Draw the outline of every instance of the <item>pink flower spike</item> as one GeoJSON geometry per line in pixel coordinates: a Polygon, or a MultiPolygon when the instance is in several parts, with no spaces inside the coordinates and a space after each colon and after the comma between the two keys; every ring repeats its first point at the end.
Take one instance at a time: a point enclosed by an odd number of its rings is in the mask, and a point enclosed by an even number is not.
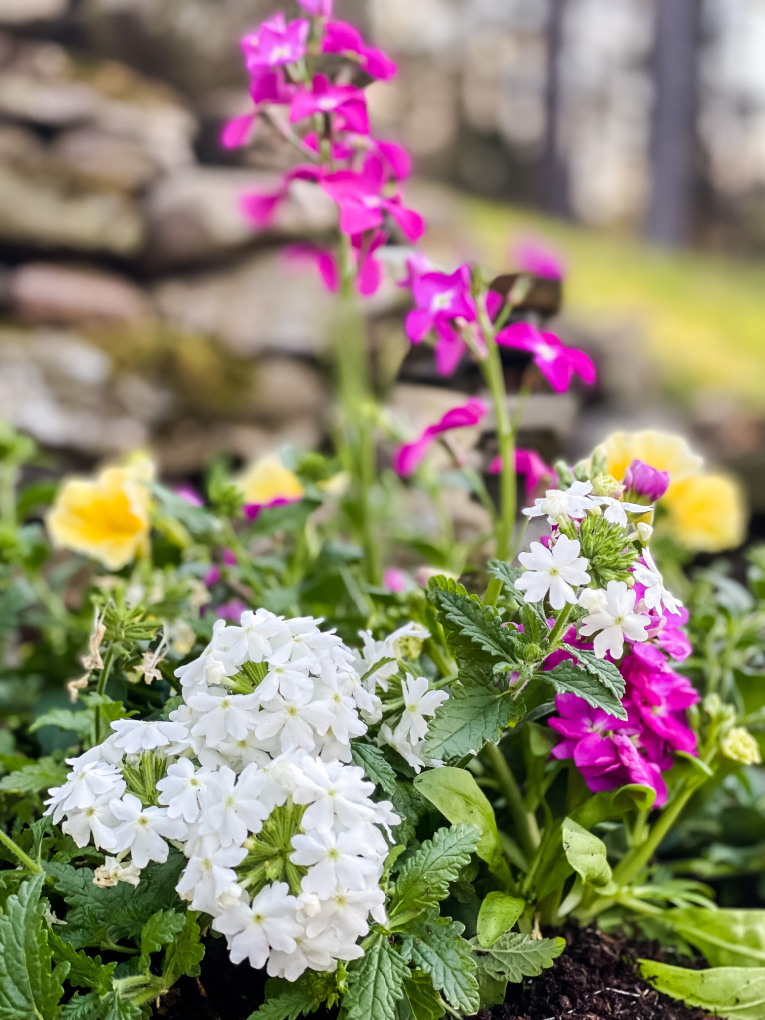
{"type": "Polygon", "coordinates": [[[278,190],[269,193],[259,192],[248,192],[241,196],[240,205],[243,213],[258,227],[262,229],[270,226],[275,216],[278,206],[287,197],[287,189],[283,184],[278,190]]]}
{"type": "Polygon", "coordinates": [[[287,83],[283,69],[279,67],[274,69],[257,69],[251,72],[250,93],[252,99],[256,106],[267,103],[272,104],[286,104],[290,102],[297,90],[297,86],[287,83]]]}
{"type": "Polygon", "coordinates": [[[327,175],[321,182],[324,190],[337,204],[340,210],[340,227],[345,234],[354,235],[383,225],[386,210],[393,217],[410,240],[418,239],[424,229],[424,222],[416,213],[403,207],[399,198],[385,198],[382,193],[386,180],[384,164],[378,156],[369,153],[360,172],[346,170],[327,175]]]}
{"type": "Polygon", "coordinates": [[[377,150],[389,168],[394,177],[398,180],[405,180],[411,173],[411,160],[407,151],[401,146],[392,142],[377,142],[377,150]]]}
{"type": "MultiPolygon", "coordinates": [[[[542,480],[552,480],[556,475],[554,469],[547,465],[535,450],[518,448],[515,452],[515,467],[516,473],[523,476],[525,480],[525,489],[527,496],[534,491],[542,480]]],[[[500,473],[502,466],[501,457],[497,456],[489,465],[488,472],[493,474],[500,473]]]]}
{"type": "Polygon", "coordinates": [[[330,251],[309,242],[301,242],[287,246],[283,252],[283,257],[289,262],[309,262],[314,263],[319,272],[326,288],[331,292],[338,292],[340,283],[340,274],[334,254],[330,251]]]}
{"type": "Polygon", "coordinates": [[[515,260],[521,271],[552,280],[561,280],[565,274],[565,265],[562,258],[554,251],[535,239],[528,238],[519,241],[515,248],[515,260]]]}
{"type": "Polygon", "coordinates": [[[395,76],[397,69],[395,63],[380,50],[366,46],[360,33],[354,26],[342,21],[335,21],[327,23],[322,41],[322,52],[339,54],[355,60],[364,71],[372,77],[382,80],[388,80],[395,76]]]}
{"type": "Polygon", "coordinates": [[[458,317],[469,323],[476,319],[475,303],[470,292],[471,284],[470,266],[464,265],[450,275],[438,272],[430,272],[414,277],[412,285],[413,294],[417,307],[407,318],[407,334],[414,343],[420,342],[428,332],[440,322],[458,317]]]}
{"type": "Polygon", "coordinates": [[[397,594],[402,593],[406,588],[406,575],[400,570],[396,568],[386,568],[383,575],[383,587],[392,593],[397,594]]]}
{"type": "Polygon", "coordinates": [[[342,119],[342,128],[366,136],[369,131],[369,123],[366,105],[366,100],[362,91],[351,86],[337,86],[330,83],[326,76],[317,74],[313,82],[313,90],[300,89],[293,99],[290,112],[290,121],[294,123],[315,114],[337,113],[342,119]]]}
{"type": "Polygon", "coordinates": [[[224,148],[229,149],[239,148],[243,146],[247,143],[256,115],[252,113],[232,119],[223,128],[221,135],[221,143],[224,148]]]}
{"type": "Polygon", "coordinates": [[[299,19],[286,23],[283,13],[279,12],[270,20],[262,24],[257,32],[244,37],[241,43],[248,71],[254,71],[264,68],[271,68],[295,63],[303,58],[306,52],[306,45],[311,23],[305,19],[299,19]]]}
{"type": "Polygon", "coordinates": [[[468,348],[461,336],[449,321],[444,318],[436,321],[435,327],[437,338],[435,346],[435,358],[438,374],[443,377],[451,376],[455,372],[468,348]]]}
{"type": "Polygon", "coordinates": [[[477,425],[489,411],[483,401],[478,398],[470,398],[466,403],[450,410],[436,423],[427,427],[419,438],[413,442],[403,445],[398,449],[393,462],[394,470],[402,477],[408,477],[413,474],[437,436],[452,429],[477,425]]]}
{"type": "Polygon", "coordinates": [[[300,7],[313,17],[331,18],[333,11],[333,0],[297,0],[300,7]]]}
{"type": "Polygon", "coordinates": [[[351,238],[352,246],[356,254],[357,266],[357,282],[359,293],[365,296],[370,296],[376,293],[382,282],[383,273],[381,264],[375,256],[375,252],[385,243],[386,237],[384,231],[378,230],[370,234],[356,235],[351,238]]]}
{"type": "Polygon", "coordinates": [[[591,385],[596,381],[596,370],[591,360],[585,353],[575,349],[565,347],[555,334],[539,331],[527,322],[517,322],[503,329],[496,335],[496,342],[502,345],[526,351],[531,353],[535,364],[556,392],[566,392],[575,373],[580,375],[586,384],[591,385]]]}

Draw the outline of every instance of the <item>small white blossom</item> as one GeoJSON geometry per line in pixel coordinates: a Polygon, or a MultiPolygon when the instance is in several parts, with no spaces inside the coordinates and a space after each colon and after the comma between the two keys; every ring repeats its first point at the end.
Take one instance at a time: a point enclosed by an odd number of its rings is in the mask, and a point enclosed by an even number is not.
{"type": "Polygon", "coordinates": [[[626,527],[628,523],[627,511],[636,514],[644,514],[652,510],[652,506],[641,505],[627,502],[610,497],[595,497],[601,506],[605,506],[604,517],[610,523],[626,527]]]}
{"type": "Polygon", "coordinates": [[[594,650],[597,657],[604,658],[609,653],[615,658],[620,658],[623,653],[623,645],[625,638],[633,641],[647,641],[646,627],[650,624],[650,618],[646,615],[635,613],[636,592],[623,581],[609,581],[605,591],[588,589],[582,592],[578,603],[588,610],[588,615],[584,617],[580,633],[584,636],[595,635],[594,650]]]}
{"type": "Polygon", "coordinates": [[[100,887],[113,887],[122,881],[135,887],[139,884],[141,872],[133,862],[125,864],[120,859],[123,855],[117,858],[106,856],[104,864],[95,869],[93,883],[100,887]]]}
{"type": "Polygon", "coordinates": [[[182,758],[168,766],[166,776],[157,782],[157,788],[160,792],[159,799],[160,804],[167,806],[169,818],[181,817],[187,823],[194,823],[199,815],[199,795],[205,783],[213,774],[209,768],[196,768],[188,758],[182,758]]]}
{"type": "Polygon", "coordinates": [[[588,512],[599,504],[599,497],[592,497],[592,484],[588,482],[575,481],[567,490],[551,489],[547,490],[544,497],[535,500],[534,507],[524,508],[523,513],[532,518],[546,516],[550,524],[559,523],[559,518],[566,517],[581,521],[588,512]]]}
{"type": "Polygon", "coordinates": [[[528,602],[541,602],[548,596],[551,606],[556,610],[562,609],[566,603],[576,604],[577,597],[572,585],[579,586],[589,583],[591,577],[587,572],[588,560],[579,556],[581,546],[578,540],[572,540],[562,533],[549,549],[537,542],[532,542],[530,552],[520,554],[519,560],[526,569],[525,573],[516,581],[515,588],[524,593],[528,602]]]}
{"type": "Polygon", "coordinates": [[[346,831],[338,833],[332,831],[327,833],[316,830],[309,833],[294,835],[292,842],[295,849],[290,858],[293,863],[308,866],[309,870],[302,882],[302,890],[315,893],[322,899],[330,897],[337,886],[342,885],[352,889],[362,889],[365,885],[367,876],[378,874],[378,862],[367,855],[368,847],[363,833],[346,831]]]}
{"type": "Polygon", "coordinates": [[[160,747],[164,747],[176,741],[184,739],[187,735],[186,727],[182,723],[163,720],[151,721],[145,721],[132,719],[122,719],[111,722],[111,727],[115,734],[111,739],[112,745],[128,754],[139,754],[145,750],[153,750],[160,747]]]}
{"type": "Polygon", "coordinates": [[[133,863],[139,868],[144,868],[150,860],[162,863],[168,859],[168,845],[163,837],[183,839],[188,829],[182,820],[169,818],[166,809],[153,806],[144,807],[136,796],[126,793],[122,800],[113,802],[110,808],[121,824],[115,832],[115,840],[112,848],[119,851],[130,850],[133,863]]]}
{"type": "Polygon", "coordinates": [[[287,883],[275,883],[265,887],[256,895],[251,904],[239,903],[229,908],[213,920],[213,928],[227,936],[231,960],[236,964],[247,958],[256,970],[264,966],[272,949],[292,954],[296,947],[295,937],[302,935],[302,928],[295,918],[297,899],[289,893],[287,883]]]}
{"type": "Polygon", "coordinates": [[[434,715],[438,706],[448,699],[448,692],[444,690],[438,691],[429,689],[429,682],[427,678],[407,676],[402,682],[402,695],[405,703],[400,723],[397,728],[402,736],[412,744],[424,739],[427,734],[428,726],[425,717],[434,715]]]}
{"type": "Polygon", "coordinates": [[[233,869],[243,861],[247,853],[246,848],[233,846],[223,848],[219,846],[207,847],[197,846],[202,852],[191,857],[177,886],[176,890],[181,898],[190,901],[191,909],[204,911],[213,914],[217,912],[221,898],[225,895],[234,895],[234,902],[238,900],[240,891],[237,882],[237,875],[233,869]]]}
{"type": "Polygon", "coordinates": [[[201,816],[197,831],[202,835],[215,833],[222,846],[241,845],[250,833],[258,833],[270,812],[269,808],[261,802],[260,795],[268,780],[255,766],[250,765],[238,778],[231,769],[225,766],[213,774],[200,792],[201,816]]]}
{"type": "Polygon", "coordinates": [[[633,575],[636,581],[645,586],[646,590],[642,600],[649,610],[653,609],[659,611],[662,605],[666,607],[670,613],[679,615],[682,607],[682,602],[674,597],[664,586],[662,575],[657,567],[649,548],[644,548],[642,556],[642,562],[638,562],[633,569],[633,575]]]}

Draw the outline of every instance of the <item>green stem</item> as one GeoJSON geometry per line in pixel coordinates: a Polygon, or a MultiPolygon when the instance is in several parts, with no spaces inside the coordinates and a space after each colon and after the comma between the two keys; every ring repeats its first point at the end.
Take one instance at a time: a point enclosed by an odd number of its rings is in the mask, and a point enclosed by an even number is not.
{"type": "MultiPolygon", "coordinates": [[[[96,693],[102,698],[105,693],[106,685],[114,660],[114,654],[113,645],[110,645],[105,658],[103,667],[98,681],[96,693]]],[[[96,711],[94,723],[95,737],[95,742],[97,746],[101,741],[101,706],[100,703],[96,706],[96,711]]]]}
{"type": "Polygon", "coordinates": [[[491,607],[496,607],[498,601],[503,589],[503,581],[498,578],[493,578],[489,581],[483,601],[484,606],[491,607]]]}
{"type": "Polygon", "coordinates": [[[550,634],[550,643],[552,647],[559,639],[573,608],[573,604],[567,603],[560,612],[550,634]]]}
{"type": "Polygon", "coordinates": [[[43,870],[39,863],[31,858],[0,828],[0,840],[18,859],[25,868],[33,874],[40,874],[43,870]]]}
{"type": "Polygon", "coordinates": [[[521,792],[506,759],[498,745],[490,743],[485,746],[485,751],[507,803],[508,809],[516,826],[518,841],[530,863],[540,843],[540,836],[534,815],[527,811],[521,792]]]}
{"type": "Polygon", "coordinates": [[[13,528],[16,524],[16,486],[18,475],[18,466],[13,460],[0,463],[0,523],[7,528],[13,528]]]}
{"type": "MultiPolygon", "coordinates": [[[[507,402],[507,397],[499,347],[491,339],[488,343],[488,357],[480,363],[489,388],[494,408],[501,465],[500,486],[500,512],[496,527],[496,557],[502,560],[508,560],[515,521],[517,496],[516,484],[514,435],[507,402]]],[[[493,329],[486,316],[487,322],[482,324],[487,337],[493,335],[493,329]]]]}

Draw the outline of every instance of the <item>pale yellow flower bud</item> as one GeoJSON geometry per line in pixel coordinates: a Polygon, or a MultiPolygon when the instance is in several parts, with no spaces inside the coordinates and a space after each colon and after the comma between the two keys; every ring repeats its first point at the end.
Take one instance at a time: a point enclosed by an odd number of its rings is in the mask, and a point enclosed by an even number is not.
{"type": "Polygon", "coordinates": [[[724,756],[733,761],[743,764],[760,764],[762,760],[760,749],[758,743],[749,731],[743,727],[734,727],[721,742],[720,748],[724,756]]]}
{"type": "Polygon", "coordinates": [[[653,526],[644,522],[639,522],[635,525],[640,539],[643,544],[648,544],[653,534],[653,526]]]}

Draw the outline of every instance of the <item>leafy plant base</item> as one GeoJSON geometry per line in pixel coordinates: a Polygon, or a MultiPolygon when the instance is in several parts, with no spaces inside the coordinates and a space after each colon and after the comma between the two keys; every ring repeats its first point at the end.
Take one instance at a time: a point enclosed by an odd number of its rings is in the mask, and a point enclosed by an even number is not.
{"type": "Polygon", "coordinates": [[[701,1010],[688,1007],[657,992],[639,976],[636,960],[641,956],[668,962],[667,955],[656,943],[636,945],[619,936],[607,935],[592,929],[566,932],[568,947],[551,968],[525,986],[509,985],[507,1001],[502,1005],[478,1013],[479,1020],[557,1020],[564,1017],[568,1020],[598,1020],[611,1017],[628,1020],[710,1020],[710,1015],[701,1010]]]}

